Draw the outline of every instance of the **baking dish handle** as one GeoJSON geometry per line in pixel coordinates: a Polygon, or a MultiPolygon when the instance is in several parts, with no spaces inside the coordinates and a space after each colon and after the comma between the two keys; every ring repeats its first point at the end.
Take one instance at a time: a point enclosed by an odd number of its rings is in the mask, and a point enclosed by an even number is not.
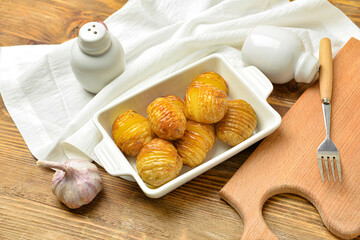
{"type": "Polygon", "coordinates": [[[269,79],[257,68],[253,66],[249,66],[244,68],[239,71],[239,75],[241,79],[251,79],[251,81],[245,81],[255,92],[257,94],[263,99],[266,100],[272,91],[273,90],[273,86],[269,79]]]}
{"type": "Polygon", "coordinates": [[[127,162],[124,162],[124,157],[120,151],[116,148],[112,147],[114,143],[105,138],[94,148],[95,155],[97,156],[99,162],[110,175],[117,176],[131,176],[130,170],[128,165],[127,162]]]}

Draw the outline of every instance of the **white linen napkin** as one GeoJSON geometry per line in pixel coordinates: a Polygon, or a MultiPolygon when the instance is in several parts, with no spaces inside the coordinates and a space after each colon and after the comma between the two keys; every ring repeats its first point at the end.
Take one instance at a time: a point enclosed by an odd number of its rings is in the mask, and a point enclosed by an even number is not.
{"type": "Polygon", "coordinates": [[[296,0],[292,2],[285,0],[202,0],[198,1],[186,0],[158,1],[144,0],[129,0],[124,7],[105,20],[110,32],[121,41],[126,57],[126,69],[123,73],[96,95],[87,92],[81,88],[72,72],[69,61],[70,49],[74,39],[59,45],[4,47],[0,49],[0,87],[2,98],[9,112],[31,152],[38,159],[45,159],[55,161],[63,161],[70,157],[83,157],[97,161],[92,149],[101,141],[102,137],[92,122],[93,115],[116,98],[125,96],[136,89],[142,88],[183,67],[212,53],[219,53],[226,57],[236,69],[243,67],[241,59],[241,46],[250,29],[257,25],[273,25],[285,27],[299,35],[307,50],[318,56],[318,49],[320,38],[329,37],[332,42],[334,56],[351,37],[360,38],[360,29],[339,10],[325,0],[296,0]]]}

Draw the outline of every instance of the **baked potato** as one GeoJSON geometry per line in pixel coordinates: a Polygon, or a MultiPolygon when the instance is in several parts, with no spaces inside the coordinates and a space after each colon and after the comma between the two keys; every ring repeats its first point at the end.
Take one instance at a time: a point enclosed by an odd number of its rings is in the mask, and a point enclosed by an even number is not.
{"type": "Polygon", "coordinates": [[[182,137],[185,131],[186,125],[186,119],[184,113],[173,101],[168,98],[164,97],[159,97],[150,104],[147,109],[148,119],[150,123],[150,126],[153,132],[160,138],[167,140],[173,140],[178,139],[182,137]]]}
{"type": "Polygon", "coordinates": [[[143,146],[155,137],[155,136],[150,127],[149,121],[144,117],[132,110],[128,110],[117,117],[112,126],[112,135],[114,140],[116,144],[124,154],[131,156],[137,155],[143,146]]]}
{"type": "Polygon", "coordinates": [[[184,164],[191,167],[195,167],[199,165],[204,161],[207,154],[210,151],[214,144],[216,139],[215,132],[213,125],[202,123],[197,122],[189,120],[187,124],[186,130],[183,137],[180,139],[175,141],[174,144],[178,151],[178,153],[184,164]]]}
{"type": "Polygon", "coordinates": [[[149,187],[154,188],[159,187],[164,184],[170,181],[178,176],[183,165],[182,160],[179,156],[177,150],[171,142],[158,138],[154,138],[143,147],[137,157],[136,166],[139,175],[143,181],[149,185],[149,187]]]}
{"type": "Polygon", "coordinates": [[[191,85],[186,89],[185,104],[185,114],[186,118],[199,122],[211,124],[220,121],[224,116],[227,110],[228,106],[228,97],[224,91],[209,85],[191,85]]]}
{"type": "Polygon", "coordinates": [[[228,109],[226,114],[224,118],[219,122],[215,124],[215,128],[217,137],[222,141],[232,146],[234,146],[240,143],[250,137],[254,131],[257,125],[257,119],[256,114],[254,110],[249,103],[243,100],[238,99],[236,100],[228,100],[228,109]]]}
{"type": "Polygon", "coordinates": [[[227,94],[228,94],[228,90],[226,81],[218,74],[214,72],[206,72],[195,77],[192,82],[191,84],[194,85],[207,85],[215,87],[222,90],[227,94]]]}

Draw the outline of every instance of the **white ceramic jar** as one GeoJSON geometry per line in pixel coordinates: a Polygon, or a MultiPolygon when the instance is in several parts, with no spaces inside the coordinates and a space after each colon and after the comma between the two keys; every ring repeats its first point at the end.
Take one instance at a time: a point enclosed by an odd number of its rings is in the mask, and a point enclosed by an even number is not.
{"type": "Polygon", "coordinates": [[[246,65],[251,65],[256,67],[262,71],[270,80],[272,83],[281,84],[285,83],[293,79],[298,82],[311,83],[319,69],[319,60],[309,52],[306,52],[302,41],[297,35],[281,27],[269,26],[256,26],[247,37],[242,48],[242,59],[246,65]]]}
{"type": "Polygon", "coordinates": [[[101,22],[90,22],[83,25],[80,30],[78,38],[73,45],[71,51],[71,67],[77,79],[83,88],[92,93],[97,93],[104,87],[122,73],[125,67],[125,60],[123,48],[118,40],[114,36],[110,34],[105,24],[101,22]]]}

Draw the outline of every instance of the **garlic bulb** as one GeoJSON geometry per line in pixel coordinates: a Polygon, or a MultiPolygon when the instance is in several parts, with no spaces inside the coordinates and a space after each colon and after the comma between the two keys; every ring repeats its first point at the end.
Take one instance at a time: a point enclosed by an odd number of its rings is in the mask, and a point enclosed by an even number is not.
{"type": "Polygon", "coordinates": [[[53,192],[58,198],[62,202],[68,207],[72,209],[78,208],[83,205],[90,203],[101,190],[102,188],[102,183],[100,175],[98,170],[96,166],[87,160],[77,159],[70,159],[62,163],[46,161],[37,161],[37,165],[49,168],[57,169],[53,177],[52,183],[51,187],[53,192]]]}

